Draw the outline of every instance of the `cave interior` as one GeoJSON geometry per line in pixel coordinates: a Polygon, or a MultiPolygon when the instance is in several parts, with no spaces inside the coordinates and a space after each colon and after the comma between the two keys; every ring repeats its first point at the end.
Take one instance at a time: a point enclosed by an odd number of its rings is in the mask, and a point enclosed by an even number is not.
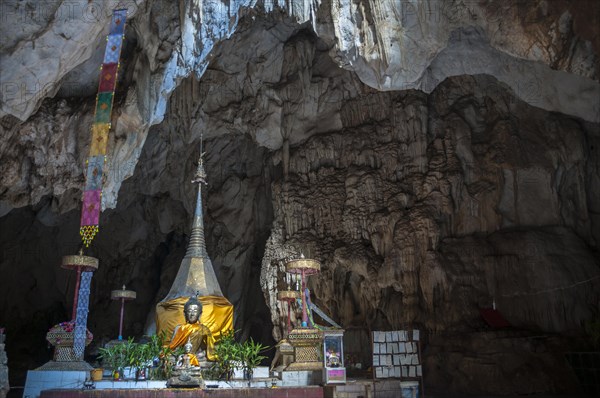
{"type": "Polygon", "coordinates": [[[582,385],[564,353],[597,350],[600,319],[600,28],[600,5],[589,1],[470,2],[396,2],[381,0],[348,2],[240,2],[238,9],[220,2],[152,0],[89,2],[98,6],[100,18],[74,20],[57,15],[67,2],[56,1],[48,9],[28,0],[1,5],[24,25],[18,30],[3,20],[0,167],[0,326],[5,328],[11,387],[24,385],[26,372],[52,359],[45,335],[51,326],[70,318],[76,274],[60,267],[61,257],[79,251],[79,227],[84,174],[107,22],[106,11],[122,3],[130,7],[111,121],[100,230],[86,254],[101,260],[92,280],[87,327],[95,336],[85,359],[94,364],[101,346],[117,336],[119,303],[110,300],[110,291],[125,285],[138,294],[125,308],[124,336],[141,337],[152,332],[155,305],[167,294],[185,253],[194,211],[196,188],[191,184],[203,140],[208,184],[203,193],[206,246],[224,295],[234,306],[234,325],[240,339],[250,338],[273,347],[286,330],[287,307],[276,298],[285,271],[280,259],[301,254],[321,261],[321,274],[308,279],[314,302],[346,330],[345,350],[367,366],[371,363],[371,331],[419,329],[423,337],[423,374],[427,390],[475,394],[557,394],[581,390],[582,385]],[[495,306],[512,326],[497,330],[485,322],[478,310],[495,306]]]}

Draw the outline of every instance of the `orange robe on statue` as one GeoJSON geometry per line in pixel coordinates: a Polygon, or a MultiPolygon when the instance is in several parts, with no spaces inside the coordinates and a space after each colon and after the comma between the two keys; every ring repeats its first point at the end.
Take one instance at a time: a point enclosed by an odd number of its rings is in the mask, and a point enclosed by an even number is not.
{"type": "Polygon", "coordinates": [[[200,348],[206,349],[206,344],[202,348],[202,344],[206,337],[207,341],[211,336],[210,330],[204,325],[198,322],[191,324],[188,323],[179,325],[175,329],[171,341],[169,344],[169,348],[173,349],[185,345],[189,339],[192,344],[192,352],[194,353],[198,352],[200,348]]]}
{"type": "MultiPolygon", "coordinates": [[[[233,328],[233,307],[226,298],[219,296],[202,296],[199,299],[202,304],[202,311],[200,323],[210,329],[206,339],[207,349],[206,353],[208,361],[213,361],[217,360],[216,356],[214,352],[214,347],[222,334],[233,328]]],[[[186,296],[158,303],[156,307],[156,315],[157,333],[166,332],[167,336],[175,336],[174,330],[179,326],[184,326],[186,322],[183,311],[185,303],[190,299],[186,296]]]]}
{"type": "Polygon", "coordinates": [[[191,366],[199,366],[199,362],[195,354],[187,353],[189,354],[183,354],[181,360],[181,364],[178,360],[177,366],[185,367],[185,362],[187,357],[188,365],[191,366]]]}
{"type": "Polygon", "coordinates": [[[199,362],[196,356],[197,355],[191,354],[186,354],[189,358],[189,362],[190,366],[199,366],[199,362]]]}

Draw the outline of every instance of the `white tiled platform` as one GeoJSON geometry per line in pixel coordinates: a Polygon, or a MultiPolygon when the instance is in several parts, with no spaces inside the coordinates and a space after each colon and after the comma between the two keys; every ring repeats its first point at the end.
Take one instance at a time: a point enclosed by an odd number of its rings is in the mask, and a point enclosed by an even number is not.
{"type": "Polygon", "coordinates": [[[83,383],[89,376],[89,371],[67,371],[45,370],[33,370],[27,372],[27,377],[23,395],[23,398],[37,398],[42,390],[53,389],[75,389],[83,387],[83,383]]]}
{"type": "MultiPolygon", "coordinates": [[[[38,398],[42,390],[55,389],[82,389],[84,386],[84,381],[89,378],[89,371],[61,371],[35,370],[33,371],[28,371],[26,383],[23,395],[23,398],[38,398]]],[[[129,380],[121,381],[103,380],[94,383],[95,389],[131,389],[166,388],[166,381],[158,381],[154,380],[142,381],[129,380]]]]}
{"type": "MultiPolygon", "coordinates": [[[[297,387],[313,385],[318,385],[322,379],[321,371],[284,371],[279,375],[281,379],[269,377],[269,371],[267,367],[259,367],[254,372],[253,379],[250,383],[246,380],[217,381],[205,380],[205,386],[219,389],[236,388],[269,388],[274,386],[281,387],[297,387]]],[[[83,389],[84,381],[89,378],[89,371],[83,371],[33,370],[28,372],[23,398],[38,398],[42,390],[55,389],[83,389]]],[[[116,381],[105,379],[94,383],[95,390],[104,389],[155,389],[166,388],[166,380],[156,380],[138,381],[132,380],[116,381]]]]}
{"type": "Polygon", "coordinates": [[[304,386],[315,385],[319,385],[322,381],[322,371],[283,371],[281,377],[281,382],[277,385],[284,387],[304,386]]]}
{"type": "MultiPolygon", "coordinates": [[[[270,377],[269,372],[269,368],[265,366],[260,366],[256,368],[255,367],[253,374],[253,378],[256,379],[264,378],[268,378],[270,377]]],[[[236,379],[243,379],[243,371],[240,369],[235,369],[234,372],[233,378],[236,379]]]]}
{"type": "Polygon", "coordinates": [[[151,380],[141,381],[129,380],[121,381],[103,380],[101,381],[95,382],[95,389],[151,389],[166,388],[166,381],[162,380],[151,380]]]}
{"type": "Polygon", "coordinates": [[[232,389],[230,388],[270,388],[274,386],[281,386],[280,382],[276,379],[269,378],[257,379],[256,378],[251,381],[249,386],[248,381],[238,380],[222,381],[224,380],[204,380],[206,388],[232,389]]]}

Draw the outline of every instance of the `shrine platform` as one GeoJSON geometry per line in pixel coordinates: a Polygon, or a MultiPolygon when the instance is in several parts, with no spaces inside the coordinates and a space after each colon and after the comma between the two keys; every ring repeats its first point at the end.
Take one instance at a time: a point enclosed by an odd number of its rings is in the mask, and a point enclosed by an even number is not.
{"type": "Polygon", "coordinates": [[[309,386],[305,387],[287,387],[265,388],[241,388],[219,389],[115,389],[89,390],[58,389],[50,390],[41,391],[40,398],[195,398],[200,397],[223,398],[234,398],[238,397],[251,398],[324,398],[324,391],[322,387],[316,386],[309,386]]]}
{"type": "MultiPolygon", "coordinates": [[[[91,389],[86,389],[86,384],[89,380],[89,372],[83,371],[42,371],[37,370],[28,372],[27,380],[23,397],[31,398],[50,397],[121,397],[125,398],[150,397],[160,398],[173,396],[186,398],[189,391],[194,391],[195,396],[203,396],[203,391],[215,397],[230,397],[234,396],[251,397],[301,397],[306,398],[323,397],[323,390],[319,386],[321,382],[320,372],[306,371],[286,371],[277,377],[256,377],[250,383],[246,380],[234,379],[229,381],[217,380],[204,380],[206,388],[167,388],[167,380],[146,380],[142,381],[130,380],[114,381],[110,379],[104,379],[90,384],[91,389]],[[272,390],[289,390],[291,395],[264,395],[272,390]],[[298,388],[308,389],[297,396],[298,388]],[[174,391],[182,395],[167,395],[174,391]],[[225,392],[237,391],[237,395],[225,392]],[[80,393],[85,395],[76,395],[80,393]]],[[[254,372],[259,375],[270,375],[267,367],[259,367],[254,372]]]]}

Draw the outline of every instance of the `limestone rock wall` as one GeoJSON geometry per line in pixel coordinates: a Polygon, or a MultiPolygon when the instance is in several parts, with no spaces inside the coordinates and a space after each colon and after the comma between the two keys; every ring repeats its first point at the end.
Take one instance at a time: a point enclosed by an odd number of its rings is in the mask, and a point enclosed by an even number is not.
{"type": "MultiPolygon", "coordinates": [[[[269,240],[269,245],[285,247],[289,245],[324,262],[323,273],[310,281],[318,303],[346,326],[368,326],[374,328],[394,328],[417,323],[429,330],[475,327],[479,321],[478,308],[496,303],[512,324],[559,332],[577,329],[590,310],[584,303],[596,303],[599,272],[597,258],[592,248],[597,246],[599,225],[593,221],[588,205],[599,200],[584,181],[597,175],[597,169],[590,174],[588,140],[597,134],[597,126],[587,126],[575,120],[529,108],[498,85],[490,92],[493,81],[486,77],[464,77],[445,81],[429,98],[421,93],[374,93],[354,108],[352,101],[342,108],[343,132],[319,135],[290,150],[287,177],[273,183],[276,224],[282,229],[269,240]]],[[[273,290],[266,291],[272,304],[273,290]]],[[[263,267],[270,266],[266,255],[263,267]]]]}
{"type": "Polygon", "coordinates": [[[564,355],[558,354],[564,350],[566,340],[552,335],[529,334],[517,331],[479,331],[468,335],[456,334],[431,334],[423,366],[425,380],[431,387],[429,393],[439,393],[453,391],[471,391],[475,394],[488,394],[492,393],[503,396],[546,394],[550,391],[559,394],[583,394],[574,373],[566,365],[564,355]],[[446,364],[443,368],[440,363],[446,364]]]}
{"type": "Polygon", "coordinates": [[[8,392],[10,388],[8,374],[8,368],[7,363],[8,361],[5,350],[5,336],[4,331],[0,331],[0,397],[4,398],[8,392]]]}
{"type": "Polygon", "coordinates": [[[488,76],[463,77],[446,80],[429,97],[421,92],[367,93],[341,105],[342,131],[318,135],[273,156],[272,161],[286,172],[272,183],[275,222],[265,250],[261,283],[271,310],[276,340],[284,335],[287,307],[276,301],[276,292],[284,288],[284,259],[301,253],[322,261],[321,274],[307,278],[314,302],[344,328],[368,334],[370,330],[422,329],[426,336],[425,369],[427,385],[437,391],[492,393],[563,393],[577,388],[577,382],[560,353],[570,343],[549,337],[553,333],[573,334],[593,315],[599,301],[600,269],[597,246],[600,229],[593,208],[600,198],[586,181],[597,179],[597,125],[533,108],[516,99],[504,86],[488,76]],[[478,309],[495,306],[516,329],[531,331],[522,335],[492,333],[481,317],[478,309]]]}

